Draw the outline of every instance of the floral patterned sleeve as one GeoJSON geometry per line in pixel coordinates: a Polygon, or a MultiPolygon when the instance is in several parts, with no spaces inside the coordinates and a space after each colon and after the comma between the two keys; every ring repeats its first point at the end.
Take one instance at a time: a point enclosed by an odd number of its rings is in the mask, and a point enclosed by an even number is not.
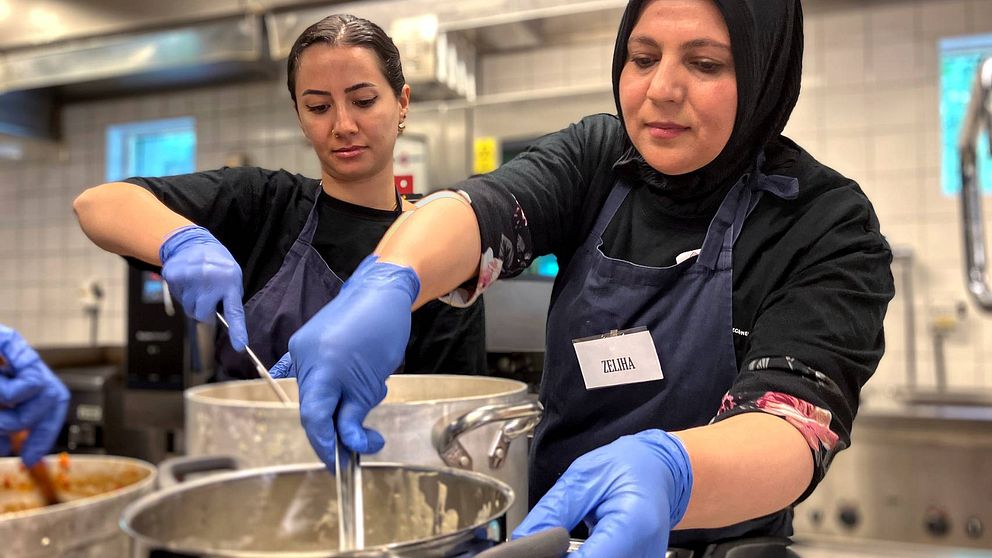
{"type": "Polygon", "coordinates": [[[814,478],[809,488],[800,500],[806,497],[823,477],[833,457],[849,445],[843,430],[835,426],[835,418],[830,411],[795,395],[776,390],[788,388],[790,392],[807,393],[811,394],[824,391],[837,392],[837,387],[823,374],[790,357],[752,359],[745,367],[748,374],[755,378],[767,376],[768,381],[755,381],[738,384],[725,394],[713,423],[745,412],[762,412],[781,417],[800,432],[810,447],[814,462],[814,478]]]}
{"type": "MultiPolygon", "coordinates": [[[[720,419],[746,412],[759,411],[784,418],[802,434],[813,453],[814,464],[819,469],[824,467],[836,453],[847,446],[830,427],[833,417],[831,412],[787,393],[760,390],[755,392],[735,393],[729,390],[723,398],[716,416],[720,419]]],[[[811,376],[818,382],[826,381],[822,374],[790,357],[785,357],[778,359],[765,358],[752,361],[748,364],[748,371],[768,370],[774,360],[782,361],[776,364],[787,367],[791,370],[801,370],[801,374],[811,376]]]]}
{"type": "Polygon", "coordinates": [[[580,244],[614,183],[613,164],[622,153],[624,132],[616,115],[593,115],[556,132],[538,139],[525,151],[491,172],[473,176],[457,184],[453,189],[432,195],[459,196],[470,204],[479,222],[481,263],[477,280],[462,286],[442,299],[452,305],[461,306],[470,304],[497,279],[513,277],[528,267],[537,256],[553,253],[564,266],[580,244]]]}
{"type": "MultiPolygon", "coordinates": [[[[500,234],[500,239],[495,250],[492,246],[486,248],[481,257],[479,273],[475,282],[462,285],[446,295],[439,297],[441,301],[456,307],[469,307],[493,283],[500,277],[506,275],[510,276],[518,274],[531,264],[534,258],[528,243],[527,217],[514,196],[512,240],[504,234],[500,234]]],[[[471,196],[466,192],[462,190],[434,194],[421,201],[428,202],[433,196],[449,195],[453,192],[460,196],[471,204],[471,196]]]]}

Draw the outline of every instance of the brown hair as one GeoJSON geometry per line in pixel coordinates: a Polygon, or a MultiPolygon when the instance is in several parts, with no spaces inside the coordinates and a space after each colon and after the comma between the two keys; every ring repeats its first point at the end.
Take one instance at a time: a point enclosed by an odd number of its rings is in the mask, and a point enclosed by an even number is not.
{"type": "Polygon", "coordinates": [[[308,27],[295,41],[288,58],[288,75],[287,84],[292,100],[296,103],[295,83],[300,57],[305,49],[317,43],[324,43],[331,46],[352,46],[366,48],[375,53],[383,73],[395,94],[399,97],[405,84],[399,52],[391,38],[377,25],[368,20],[347,14],[336,14],[327,17],[308,27]]]}

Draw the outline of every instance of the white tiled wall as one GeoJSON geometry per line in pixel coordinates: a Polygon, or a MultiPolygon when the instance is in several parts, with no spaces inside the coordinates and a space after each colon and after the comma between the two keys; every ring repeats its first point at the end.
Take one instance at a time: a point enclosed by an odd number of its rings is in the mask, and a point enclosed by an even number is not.
{"type": "Polygon", "coordinates": [[[877,390],[904,384],[907,341],[903,326],[907,303],[913,303],[917,319],[915,337],[920,383],[933,385],[935,366],[932,323],[937,314],[951,312],[961,302],[969,309],[955,330],[948,335],[945,345],[946,365],[950,382],[957,387],[992,386],[992,328],[987,325],[992,317],[981,315],[969,299],[964,285],[963,256],[958,200],[941,195],[937,44],[940,37],[992,32],[992,12],[988,0],[921,0],[909,2],[872,2],[859,9],[830,9],[827,3],[811,16],[819,31],[808,46],[810,56],[821,60],[825,76],[814,85],[818,95],[804,98],[801,103],[811,103],[810,111],[820,113],[819,126],[788,130],[799,142],[819,141],[821,160],[858,180],[875,205],[884,232],[892,244],[911,248],[916,258],[913,266],[914,300],[907,300],[899,263],[894,264],[898,293],[886,319],[888,352],[870,387],[877,390]],[[855,56],[856,63],[846,64],[837,60],[846,52],[855,56]]]}
{"type": "MultiPolygon", "coordinates": [[[[946,341],[947,366],[953,385],[992,387],[992,317],[978,315],[964,288],[958,202],[940,193],[937,40],[941,37],[992,31],[992,1],[986,0],[807,0],[804,90],[787,132],[820,160],[858,180],[876,206],[884,232],[892,243],[914,250],[914,300],[906,300],[896,263],[898,293],[887,318],[888,353],[870,387],[879,390],[903,383],[906,347],[902,316],[910,301],[916,312],[917,365],[922,383],[933,384],[934,364],[930,323],[934,316],[964,301],[969,311],[946,341]]],[[[0,315],[0,322],[16,326],[35,344],[85,343],[88,329],[75,289],[84,279],[99,279],[107,289],[100,326],[101,341],[123,343],[124,263],[93,248],[80,233],[71,214],[71,199],[85,187],[103,181],[103,135],[106,124],[189,114],[198,118],[198,168],[218,168],[228,153],[246,151],[254,164],[316,175],[316,159],[302,140],[282,81],[262,82],[70,105],[63,115],[67,138],[59,145],[28,145],[24,162],[0,163],[0,315]]],[[[558,129],[588,113],[614,111],[609,81],[612,40],[595,40],[583,45],[487,56],[480,61],[480,89],[483,96],[571,86],[594,89],[566,99],[522,100],[467,110],[412,107],[408,131],[431,137],[432,184],[453,182],[469,171],[465,134],[522,138],[558,129]]]]}

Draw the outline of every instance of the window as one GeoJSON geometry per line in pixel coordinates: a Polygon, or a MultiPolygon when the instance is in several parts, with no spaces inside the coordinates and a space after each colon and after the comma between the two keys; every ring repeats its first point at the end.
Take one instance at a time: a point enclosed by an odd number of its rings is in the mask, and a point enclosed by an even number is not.
{"type": "Polygon", "coordinates": [[[134,176],[165,176],[193,172],[195,168],[196,134],[195,129],[195,119],[191,117],[135,122],[109,126],[107,130],[107,142],[106,181],[115,181],[134,176]]]}
{"type": "MultiPolygon", "coordinates": [[[[957,196],[961,190],[960,161],[958,150],[958,141],[963,119],[970,99],[973,81],[980,62],[992,55],[992,34],[944,39],[940,41],[940,101],[942,168],[942,192],[948,196],[957,196]]],[[[981,133],[978,144],[978,180],[983,193],[992,195],[992,160],[989,155],[988,133],[981,133]]]]}

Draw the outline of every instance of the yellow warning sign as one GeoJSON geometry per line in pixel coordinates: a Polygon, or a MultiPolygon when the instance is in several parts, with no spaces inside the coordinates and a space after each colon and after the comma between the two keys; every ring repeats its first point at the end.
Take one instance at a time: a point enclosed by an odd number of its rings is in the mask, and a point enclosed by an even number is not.
{"type": "Polygon", "coordinates": [[[494,170],[499,166],[498,157],[498,146],[496,137],[479,137],[474,140],[474,155],[473,174],[482,174],[490,172],[494,170]]]}

